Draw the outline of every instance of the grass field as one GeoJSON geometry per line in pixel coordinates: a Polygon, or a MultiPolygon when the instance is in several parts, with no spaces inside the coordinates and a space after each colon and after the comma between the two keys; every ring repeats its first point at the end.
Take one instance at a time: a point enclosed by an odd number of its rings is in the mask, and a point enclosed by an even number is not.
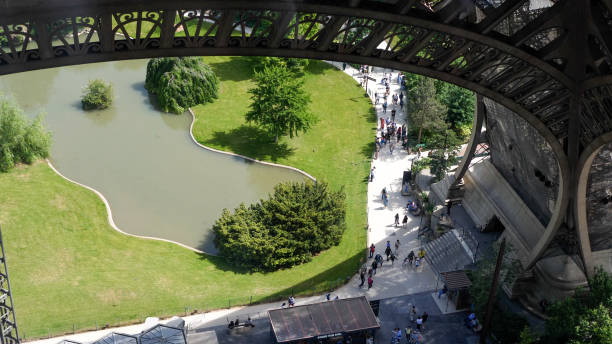
{"type": "Polygon", "coordinates": [[[321,120],[309,133],[290,140],[283,139],[277,147],[260,129],[243,125],[243,117],[249,102],[246,91],[251,85],[248,68],[243,59],[232,57],[205,58],[217,72],[222,82],[220,98],[214,103],[194,108],[197,118],[194,133],[198,140],[206,145],[300,168],[335,187],[344,186],[347,194],[347,231],[340,245],[322,253],[311,262],[291,269],[265,274],[240,271],[230,266],[221,258],[202,256],[173,244],[131,238],[116,232],[108,225],[103,202],[92,192],[61,179],[44,163],[20,167],[9,173],[0,175],[0,215],[21,337],[31,338],[73,331],[73,324],[77,330],[142,320],[145,316],[183,313],[186,307],[202,310],[260,301],[281,295],[319,292],[338,284],[354,272],[365,247],[366,225],[366,181],[375,122],[371,108],[358,85],[344,74],[321,62],[311,62],[306,79],[306,87],[312,98],[312,110],[321,120]]]}

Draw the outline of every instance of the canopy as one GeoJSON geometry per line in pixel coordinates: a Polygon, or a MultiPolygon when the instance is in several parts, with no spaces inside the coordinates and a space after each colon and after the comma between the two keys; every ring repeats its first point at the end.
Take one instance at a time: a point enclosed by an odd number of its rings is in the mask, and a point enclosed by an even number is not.
{"type": "Polygon", "coordinates": [[[464,289],[470,287],[472,284],[464,270],[458,270],[456,271],[443,272],[439,274],[449,290],[455,290],[464,289]]]}
{"type": "Polygon", "coordinates": [[[355,298],[342,299],[307,305],[269,311],[269,315],[272,329],[278,343],[283,343],[312,338],[321,338],[359,331],[379,328],[380,326],[367,299],[363,296],[355,298]]]}

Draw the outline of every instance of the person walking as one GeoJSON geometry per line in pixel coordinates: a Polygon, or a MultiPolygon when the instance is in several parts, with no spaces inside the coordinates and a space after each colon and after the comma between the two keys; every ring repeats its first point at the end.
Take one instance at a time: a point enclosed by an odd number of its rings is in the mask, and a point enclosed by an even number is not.
{"type": "Polygon", "coordinates": [[[365,272],[362,270],[360,273],[360,278],[361,282],[359,286],[360,288],[364,285],[366,277],[365,279],[365,272]]]}
{"type": "Polygon", "coordinates": [[[393,253],[391,253],[390,258],[392,265],[393,267],[393,264],[396,259],[396,255],[393,253]]]}
{"type": "Polygon", "coordinates": [[[425,328],[425,324],[428,318],[428,313],[426,312],[424,312],[421,318],[422,318],[422,325],[424,331],[425,328]]]}
{"type": "Polygon", "coordinates": [[[410,321],[413,322],[415,321],[417,313],[416,314],[416,309],[414,305],[412,305],[412,308],[410,312],[410,321]]]}
{"type": "Polygon", "coordinates": [[[370,181],[371,183],[374,179],[374,175],[375,167],[372,167],[370,173],[370,181]]]}
{"type": "Polygon", "coordinates": [[[397,110],[393,109],[391,111],[391,121],[394,122],[395,122],[396,111],[397,110]]]}
{"type": "Polygon", "coordinates": [[[398,238],[395,243],[395,254],[397,254],[400,246],[400,241],[398,238]]]}
{"type": "Polygon", "coordinates": [[[373,242],[370,247],[369,258],[372,258],[374,254],[375,250],[375,246],[373,242]]]}
{"type": "Polygon", "coordinates": [[[388,247],[385,249],[386,259],[388,261],[389,261],[390,253],[391,255],[392,251],[390,247],[388,247]]]}
{"type": "Polygon", "coordinates": [[[378,264],[379,263],[375,260],[374,260],[371,265],[371,267],[373,271],[373,275],[377,274],[376,273],[377,268],[378,264]]]}
{"type": "Polygon", "coordinates": [[[373,281],[372,277],[368,277],[368,290],[372,288],[373,282],[373,281]]]}
{"type": "Polygon", "coordinates": [[[412,264],[412,263],[415,257],[414,251],[412,250],[411,250],[408,256],[409,262],[411,266],[412,264]]]}
{"type": "Polygon", "coordinates": [[[343,62],[342,65],[342,70],[344,71],[346,68],[346,64],[347,66],[346,62],[343,62]]]}
{"type": "Polygon", "coordinates": [[[396,213],[394,219],[394,224],[396,228],[399,224],[399,213],[396,213]]]}
{"type": "Polygon", "coordinates": [[[404,228],[407,226],[408,218],[408,217],[409,216],[405,215],[402,221],[402,224],[404,228]]]}
{"type": "Polygon", "coordinates": [[[386,98],[382,106],[383,108],[383,113],[386,114],[387,107],[387,103],[386,98]]]}
{"type": "Polygon", "coordinates": [[[394,145],[392,142],[389,142],[389,151],[390,155],[393,155],[394,145]]]}
{"type": "Polygon", "coordinates": [[[379,266],[380,264],[381,268],[384,262],[382,255],[378,254],[376,254],[375,259],[375,260],[379,266]]]}
{"type": "Polygon", "coordinates": [[[403,110],[404,103],[403,99],[400,99],[399,103],[400,107],[400,110],[403,110]]]}
{"type": "Polygon", "coordinates": [[[376,106],[379,102],[379,96],[377,92],[376,91],[374,95],[375,99],[375,104],[376,106]]]}

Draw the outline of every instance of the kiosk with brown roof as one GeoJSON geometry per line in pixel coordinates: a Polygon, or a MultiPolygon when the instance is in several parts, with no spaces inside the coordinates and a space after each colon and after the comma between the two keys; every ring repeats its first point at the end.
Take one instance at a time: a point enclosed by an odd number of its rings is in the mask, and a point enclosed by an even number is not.
{"type": "Polygon", "coordinates": [[[365,343],[367,337],[373,337],[376,329],[381,327],[367,299],[363,296],[361,297],[335,300],[325,302],[269,311],[269,315],[271,327],[271,337],[275,343],[336,343],[351,336],[352,343],[365,343]]]}

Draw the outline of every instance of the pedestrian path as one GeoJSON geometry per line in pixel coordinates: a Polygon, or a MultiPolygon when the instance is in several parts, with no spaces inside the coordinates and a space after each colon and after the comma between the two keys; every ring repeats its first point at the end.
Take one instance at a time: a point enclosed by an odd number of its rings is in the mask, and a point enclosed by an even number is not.
{"type": "MultiPolygon", "coordinates": [[[[360,281],[359,274],[355,275],[347,284],[331,293],[330,298],[346,298],[364,295],[370,300],[386,299],[399,296],[416,294],[434,290],[437,286],[435,275],[426,263],[417,268],[413,266],[403,266],[402,261],[411,250],[417,251],[421,246],[417,234],[421,219],[407,213],[405,207],[410,198],[401,195],[402,172],[410,169],[411,161],[416,156],[410,154],[392,139],[396,146],[392,154],[385,146],[379,153],[377,159],[373,160],[372,166],[376,167],[374,180],[369,183],[367,199],[368,223],[369,224],[367,246],[374,243],[376,247],[376,252],[384,256],[385,244],[389,240],[393,250],[396,240],[400,239],[400,246],[397,253],[398,259],[393,263],[385,261],[373,277],[373,287],[368,290],[367,285],[359,288],[360,281]],[[394,227],[394,217],[396,213],[400,215],[400,222],[408,214],[408,222],[406,226],[394,227]],[[384,207],[381,197],[381,191],[385,187],[389,196],[388,206],[384,207]]],[[[279,308],[283,302],[231,308],[184,317],[187,327],[192,330],[227,324],[228,319],[246,319],[249,315],[253,320],[265,318],[268,310],[279,308]]],[[[142,324],[58,337],[32,342],[38,344],[55,344],[64,339],[68,339],[79,342],[91,342],[111,332],[119,332],[129,334],[136,334],[143,330],[142,324]]],[[[375,67],[369,76],[377,80],[368,82],[368,90],[374,104],[374,93],[384,93],[384,85],[379,83],[385,73],[392,73],[394,77],[390,85],[390,95],[400,92],[400,86],[397,82],[397,72],[375,67]]],[[[387,114],[383,114],[382,101],[375,105],[379,127],[381,118],[390,117],[393,106],[389,95],[387,114]]],[[[326,294],[316,296],[296,298],[296,305],[326,301],[326,294]]],[[[406,104],[403,111],[397,105],[396,121],[400,126],[406,122],[406,104]]],[[[359,83],[362,79],[358,71],[347,65],[344,72],[350,75],[359,83]]],[[[342,70],[342,63],[330,62],[336,67],[342,70]]],[[[373,259],[368,259],[365,265],[369,266],[373,259]]],[[[367,251],[364,245],[364,257],[367,251]]]]}
{"type": "MultiPolygon", "coordinates": [[[[421,246],[418,239],[418,230],[420,223],[420,217],[414,217],[406,211],[406,205],[411,198],[401,194],[403,171],[410,170],[412,160],[416,156],[410,154],[392,139],[395,146],[392,154],[385,146],[379,151],[378,158],[373,160],[372,166],[376,168],[374,179],[368,186],[368,239],[367,246],[373,243],[376,247],[376,252],[384,256],[387,240],[394,250],[395,241],[400,239],[400,247],[397,254],[398,259],[391,267],[391,262],[385,262],[382,267],[373,278],[374,282],[372,289],[358,288],[360,283],[359,275],[354,276],[350,283],[340,288],[335,292],[341,297],[350,296],[365,295],[370,299],[379,299],[412,294],[436,289],[436,276],[426,263],[417,269],[413,267],[402,267],[402,262],[411,250],[417,251],[421,246]],[[399,214],[401,224],[404,215],[408,215],[408,222],[406,226],[395,227],[394,222],[395,214],[399,214]],[[386,188],[389,198],[389,202],[386,208],[382,201],[381,194],[382,188],[386,188]]],[[[383,113],[382,98],[375,107],[377,115],[377,125],[380,130],[380,118],[391,117],[391,109],[396,108],[396,122],[400,126],[407,123],[406,103],[401,111],[399,105],[393,106],[391,100],[391,95],[400,93],[400,86],[397,82],[397,72],[392,70],[374,67],[369,76],[377,80],[368,82],[368,92],[374,104],[374,93],[384,94],[385,88],[380,82],[383,77],[383,73],[392,74],[388,103],[387,114],[383,113]]],[[[359,83],[363,80],[358,70],[346,65],[344,72],[350,75],[359,83]]],[[[342,62],[332,62],[337,68],[342,69],[342,62]]],[[[368,259],[367,266],[371,264],[372,260],[368,259]]],[[[407,104],[407,97],[403,99],[407,104]]]]}

